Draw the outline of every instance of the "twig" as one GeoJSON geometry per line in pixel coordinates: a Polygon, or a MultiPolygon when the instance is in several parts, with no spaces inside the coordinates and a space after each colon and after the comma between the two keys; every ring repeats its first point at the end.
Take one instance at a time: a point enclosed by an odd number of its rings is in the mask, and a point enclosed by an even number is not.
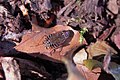
{"type": "Polygon", "coordinates": [[[57,14],[58,19],[63,13],[63,12],[67,11],[65,10],[77,1],[75,0],[74,0],[71,2],[60,10],[57,14]]]}

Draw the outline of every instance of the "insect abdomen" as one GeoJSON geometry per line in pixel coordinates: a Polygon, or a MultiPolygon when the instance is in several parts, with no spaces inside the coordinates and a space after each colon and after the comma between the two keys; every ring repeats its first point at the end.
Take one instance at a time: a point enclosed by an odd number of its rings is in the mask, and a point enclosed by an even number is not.
{"type": "Polygon", "coordinates": [[[58,32],[51,34],[47,36],[46,37],[43,43],[45,45],[46,49],[53,48],[57,48],[61,47],[69,36],[69,31],[61,31],[59,32],[58,32]]]}

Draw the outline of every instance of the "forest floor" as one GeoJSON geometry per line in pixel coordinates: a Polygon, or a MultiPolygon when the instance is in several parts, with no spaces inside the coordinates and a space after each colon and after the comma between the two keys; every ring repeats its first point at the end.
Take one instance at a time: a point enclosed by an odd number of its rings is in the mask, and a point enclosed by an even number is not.
{"type": "Polygon", "coordinates": [[[120,80],[120,22],[120,0],[0,0],[0,57],[0,79],[3,80],[120,80]]]}

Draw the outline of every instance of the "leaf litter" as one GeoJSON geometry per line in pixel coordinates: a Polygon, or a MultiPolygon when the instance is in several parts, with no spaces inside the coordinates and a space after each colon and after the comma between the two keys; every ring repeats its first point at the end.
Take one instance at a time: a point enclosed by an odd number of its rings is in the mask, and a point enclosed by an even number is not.
{"type": "Polygon", "coordinates": [[[8,79],[9,77],[6,72],[9,71],[5,68],[7,67],[10,69],[9,72],[13,76],[15,76],[10,80],[19,80],[26,79],[34,80],[32,79],[39,80],[74,80],[72,79],[81,80],[111,80],[116,79],[114,80],[119,80],[120,76],[120,69],[119,71],[120,61],[119,63],[120,57],[119,53],[120,51],[120,40],[119,38],[120,34],[119,30],[120,30],[119,18],[120,20],[119,11],[120,5],[118,0],[58,0],[60,1],[54,0],[1,0],[0,3],[0,55],[1,69],[0,73],[1,73],[0,78],[4,79],[8,79]],[[67,30],[71,32],[69,34],[63,32],[67,30]],[[104,77],[104,72],[108,77],[108,78],[104,77]],[[62,37],[57,36],[58,32],[62,37]],[[16,72],[20,74],[12,74],[16,71],[16,72]],[[64,37],[69,36],[66,38],[64,37]],[[3,71],[5,74],[4,76],[3,71]],[[8,60],[5,59],[8,58],[8,60]],[[65,41],[60,41],[63,40],[65,41]]]}

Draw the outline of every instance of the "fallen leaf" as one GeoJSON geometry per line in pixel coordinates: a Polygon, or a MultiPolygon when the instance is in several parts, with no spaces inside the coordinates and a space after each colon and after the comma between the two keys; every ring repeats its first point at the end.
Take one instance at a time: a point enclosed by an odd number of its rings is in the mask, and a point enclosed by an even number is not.
{"type": "MultiPolygon", "coordinates": [[[[85,66],[78,64],[76,66],[79,71],[80,72],[85,76],[86,80],[98,80],[98,79],[100,75],[100,73],[94,73],[85,66]]],[[[97,70],[95,71],[99,72],[102,70],[97,68],[97,70]]],[[[82,79],[77,79],[80,80],[82,79]]],[[[74,80],[74,79],[73,78],[73,80],[74,80]]]]}
{"type": "Polygon", "coordinates": [[[87,59],[87,54],[85,50],[86,49],[83,49],[78,52],[73,56],[73,60],[75,63],[76,64],[83,64],[83,61],[87,59]]]}
{"type": "Polygon", "coordinates": [[[102,62],[100,62],[96,60],[88,59],[89,60],[84,60],[84,64],[89,70],[93,70],[93,69],[98,67],[102,68],[102,62]]]}
{"type": "Polygon", "coordinates": [[[117,0],[109,0],[108,4],[108,8],[112,13],[117,14],[118,14],[118,9],[117,0]]]}
{"type": "MultiPolygon", "coordinates": [[[[84,42],[80,44],[79,42],[79,38],[80,36],[79,32],[74,30],[69,26],[56,25],[55,27],[49,28],[38,28],[38,30],[36,31],[34,31],[25,35],[26,36],[23,36],[21,43],[14,48],[17,50],[23,52],[25,52],[31,55],[38,57],[46,58],[51,60],[51,58],[57,60],[61,60],[62,55],[63,56],[68,52],[72,53],[73,51],[77,49],[77,48],[83,44],[84,44],[85,41],[82,41],[84,42]],[[48,35],[59,31],[63,31],[64,30],[70,30],[70,36],[69,40],[64,43],[68,45],[63,46],[61,51],[60,53],[59,49],[56,49],[54,53],[52,55],[50,54],[51,50],[47,49],[46,48],[43,44],[43,42],[45,35],[48,35]]],[[[36,26],[35,24],[34,26],[36,26]]]]}
{"type": "Polygon", "coordinates": [[[88,54],[90,59],[95,56],[99,56],[103,54],[106,54],[110,52],[112,54],[117,54],[117,51],[116,51],[111,47],[104,41],[97,41],[97,42],[89,46],[87,49],[88,54]]]}

